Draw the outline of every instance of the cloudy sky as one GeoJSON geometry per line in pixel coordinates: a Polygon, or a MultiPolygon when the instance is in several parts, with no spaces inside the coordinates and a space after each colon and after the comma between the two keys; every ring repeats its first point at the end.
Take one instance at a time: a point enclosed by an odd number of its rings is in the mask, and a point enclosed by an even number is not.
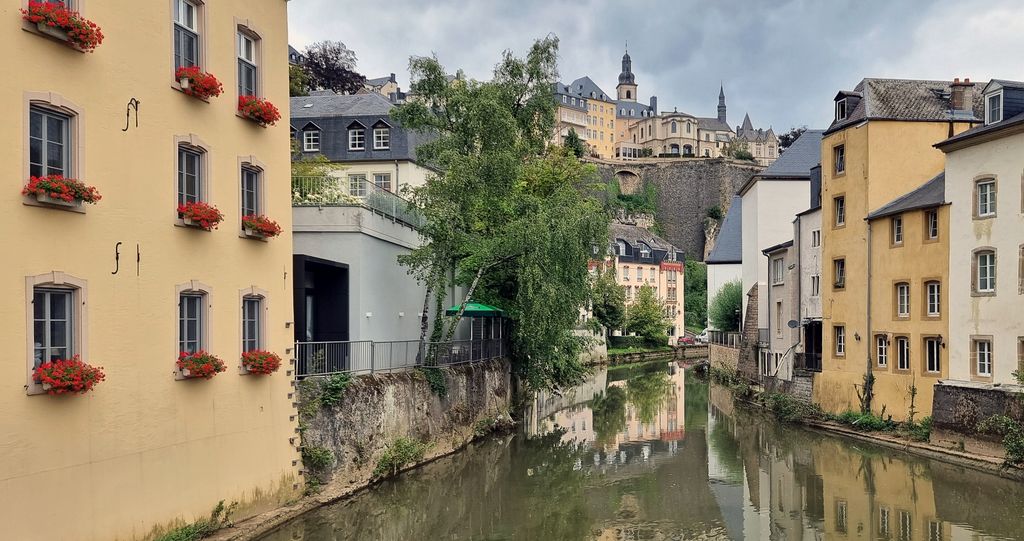
{"type": "Polygon", "coordinates": [[[839,89],[850,89],[863,77],[950,79],[964,76],[980,82],[993,78],[1024,80],[1024,3],[1020,0],[762,0],[756,1],[720,0],[631,1],[583,0],[396,0],[368,2],[328,0],[293,0],[289,2],[290,42],[301,50],[306,44],[323,39],[340,40],[358,54],[357,70],[370,78],[396,73],[403,89],[408,87],[408,57],[435,53],[451,73],[460,67],[471,78],[486,79],[505,48],[523,54],[534,39],[553,33],[561,39],[559,70],[564,82],[588,74],[607,92],[614,94],[624,46],[627,39],[641,99],[657,94],[661,110],[676,108],[700,116],[715,116],[719,83],[724,81],[731,125],[737,125],[748,111],[756,126],[786,130],[793,126],[823,127],[832,115],[831,99],[839,89]]]}

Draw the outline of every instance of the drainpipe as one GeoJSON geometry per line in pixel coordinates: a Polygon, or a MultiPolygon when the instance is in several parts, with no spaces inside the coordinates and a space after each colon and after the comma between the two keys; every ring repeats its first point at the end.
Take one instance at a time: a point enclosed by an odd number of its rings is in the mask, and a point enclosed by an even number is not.
{"type": "Polygon", "coordinates": [[[395,167],[395,173],[394,194],[401,194],[401,189],[399,171],[400,173],[399,165],[399,161],[395,159],[394,163],[395,167]]]}
{"type": "MultiPolygon", "coordinates": [[[[773,308],[771,296],[772,287],[771,264],[771,255],[763,252],[766,258],[768,275],[767,282],[767,314],[768,346],[769,354],[774,358],[774,354],[772,344],[772,314],[773,308]]],[[[761,363],[760,354],[760,349],[758,349],[758,356],[759,368],[761,363]]],[[[775,371],[777,374],[777,366],[775,371]]]]}
{"type": "Polygon", "coordinates": [[[866,384],[872,376],[872,370],[871,345],[870,337],[872,336],[871,325],[872,291],[872,229],[870,220],[866,220],[867,226],[867,289],[866,287],[867,295],[866,333],[865,337],[866,343],[866,358],[865,387],[865,404],[870,412],[871,400],[873,396],[873,382],[869,390],[866,384]]]}

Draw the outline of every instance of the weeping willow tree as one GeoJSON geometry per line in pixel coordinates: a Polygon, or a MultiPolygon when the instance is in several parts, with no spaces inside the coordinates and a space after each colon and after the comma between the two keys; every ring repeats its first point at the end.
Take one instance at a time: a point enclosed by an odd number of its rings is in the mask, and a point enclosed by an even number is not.
{"type": "MultiPolygon", "coordinates": [[[[397,108],[393,115],[405,128],[431,133],[430,141],[417,148],[417,159],[441,171],[411,193],[411,199],[423,212],[427,223],[421,230],[425,244],[399,260],[427,286],[423,314],[433,301],[436,308],[430,342],[450,341],[467,302],[471,299],[502,307],[511,321],[510,345],[515,369],[533,389],[572,385],[585,373],[579,361],[582,342],[572,333],[589,293],[587,263],[594,247],[607,245],[607,218],[599,203],[583,194],[597,181],[596,170],[561,147],[548,144],[554,129],[555,107],[552,90],[556,78],[557,38],[550,37],[536,41],[524,59],[505,52],[490,81],[458,80],[450,82],[436,57],[411,59],[412,90],[418,98],[397,108]],[[452,284],[464,286],[467,291],[455,318],[441,317],[445,292],[452,284]]],[[[428,317],[422,317],[421,340],[428,339],[428,317]]]]}

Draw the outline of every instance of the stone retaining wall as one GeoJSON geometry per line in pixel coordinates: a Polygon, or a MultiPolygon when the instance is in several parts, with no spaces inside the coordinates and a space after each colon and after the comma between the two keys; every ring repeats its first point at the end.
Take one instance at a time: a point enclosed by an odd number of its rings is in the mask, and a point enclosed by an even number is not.
{"type": "Polygon", "coordinates": [[[1004,456],[1004,449],[999,438],[976,433],[976,426],[982,421],[994,415],[1005,415],[1019,422],[1024,422],[1024,386],[1005,384],[997,386],[983,383],[946,380],[935,385],[932,414],[932,443],[957,447],[970,452],[991,456],[1004,456]]]}
{"type": "Polygon", "coordinates": [[[735,372],[738,368],[741,349],[717,344],[710,344],[708,347],[708,354],[709,362],[712,367],[725,368],[735,372]]]}

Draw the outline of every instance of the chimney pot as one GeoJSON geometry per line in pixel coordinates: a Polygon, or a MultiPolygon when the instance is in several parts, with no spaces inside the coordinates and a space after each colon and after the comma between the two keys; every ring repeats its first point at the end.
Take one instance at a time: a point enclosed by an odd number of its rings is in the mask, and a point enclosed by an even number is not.
{"type": "Polygon", "coordinates": [[[965,78],[964,81],[966,83],[970,83],[970,79],[969,78],[965,78]]]}
{"type": "Polygon", "coordinates": [[[954,84],[958,84],[960,81],[960,79],[958,77],[954,79],[954,84]]]}

